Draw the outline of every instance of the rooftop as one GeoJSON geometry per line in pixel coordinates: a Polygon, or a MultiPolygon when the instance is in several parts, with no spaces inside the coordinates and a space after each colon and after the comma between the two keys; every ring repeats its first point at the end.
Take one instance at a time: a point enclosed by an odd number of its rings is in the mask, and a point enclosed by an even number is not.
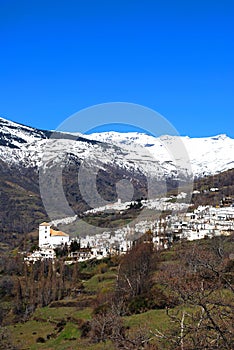
{"type": "Polygon", "coordinates": [[[44,222],[39,225],[40,226],[51,226],[49,223],[45,222],[44,222]]]}
{"type": "Polygon", "coordinates": [[[69,235],[61,231],[57,231],[52,229],[50,229],[50,235],[53,236],[58,236],[69,237],[69,235]]]}

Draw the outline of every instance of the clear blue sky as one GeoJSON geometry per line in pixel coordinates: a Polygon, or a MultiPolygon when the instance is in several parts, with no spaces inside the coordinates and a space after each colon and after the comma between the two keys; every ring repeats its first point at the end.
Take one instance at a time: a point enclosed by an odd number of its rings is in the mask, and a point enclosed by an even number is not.
{"type": "Polygon", "coordinates": [[[46,129],[54,129],[66,118],[80,109],[105,102],[120,101],[141,104],[156,110],[169,120],[182,135],[197,136],[207,136],[225,133],[234,137],[234,12],[234,0],[159,1],[155,0],[110,0],[106,1],[90,0],[43,1],[31,0],[0,0],[0,116],[22,123],[46,129]]]}

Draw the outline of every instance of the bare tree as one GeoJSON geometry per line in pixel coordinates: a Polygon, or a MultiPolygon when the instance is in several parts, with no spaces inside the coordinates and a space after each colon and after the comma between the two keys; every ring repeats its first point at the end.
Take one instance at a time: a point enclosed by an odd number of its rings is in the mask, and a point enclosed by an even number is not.
{"type": "Polygon", "coordinates": [[[179,349],[183,350],[198,349],[226,349],[231,350],[234,341],[233,334],[233,308],[234,304],[233,293],[233,285],[230,276],[231,269],[233,279],[233,265],[230,260],[230,255],[224,250],[214,249],[214,245],[212,244],[203,245],[199,245],[195,243],[189,246],[178,255],[178,260],[172,265],[162,265],[161,273],[159,276],[159,281],[172,291],[176,296],[180,305],[176,312],[173,310],[166,310],[171,322],[171,331],[166,334],[162,334],[158,331],[154,333],[162,343],[167,344],[170,337],[170,344],[167,349],[179,349]]]}
{"type": "Polygon", "coordinates": [[[139,295],[145,292],[149,288],[150,280],[151,267],[153,259],[153,243],[141,243],[133,247],[130,252],[125,255],[122,260],[119,267],[117,278],[117,291],[121,294],[125,294],[131,297],[139,295]]]}
{"type": "Polygon", "coordinates": [[[93,317],[89,324],[90,329],[89,336],[92,342],[105,343],[108,339],[113,343],[116,349],[133,350],[138,349],[158,349],[154,345],[150,343],[151,336],[148,327],[144,326],[139,327],[135,330],[131,330],[125,326],[122,318],[116,312],[116,305],[113,304],[109,310],[98,314],[93,317]]]}

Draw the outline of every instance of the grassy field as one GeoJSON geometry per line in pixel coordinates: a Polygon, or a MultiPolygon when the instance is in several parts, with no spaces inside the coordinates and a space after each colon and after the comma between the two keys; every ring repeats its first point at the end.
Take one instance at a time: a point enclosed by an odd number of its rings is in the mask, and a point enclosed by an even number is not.
{"type": "Polygon", "coordinates": [[[88,292],[99,293],[104,293],[109,292],[113,289],[115,282],[116,275],[113,272],[109,271],[108,272],[101,274],[99,274],[95,275],[88,280],[83,283],[86,291],[88,292]]]}
{"type": "MultiPolygon", "coordinates": [[[[79,298],[76,299],[59,301],[59,307],[50,307],[38,308],[27,322],[17,324],[12,326],[8,326],[14,345],[19,347],[20,350],[24,350],[28,349],[35,350],[43,349],[50,350],[54,349],[59,350],[77,349],[98,350],[113,349],[112,344],[108,343],[104,344],[89,344],[87,340],[80,337],[81,333],[79,327],[84,322],[92,318],[93,307],[80,308],[76,306],[67,306],[69,302],[73,305],[76,300],[79,305],[79,298]]],[[[139,327],[146,327],[152,329],[152,332],[155,328],[162,330],[169,326],[166,314],[164,310],[151,310],[141,314],[128,316],[124,318],[124,323],[133,330],[139,327]]],[[[109,268],[106,272],[96,274],[86,281],[84,281],[84,289],[86,293],[95,293],[93,297],[99,293],[102,294],[109,291],[114,287],[115,279],[115,271],[109,268]]],[[[100,266],[95,270],[100,271],[100,266]]],[[[92,295],[87,297],[92,299],[92,295]]],[[[57,304],[53,302],[52,306],[57,304]]]]}
{"type": "MultiPolygon", "coordinates": [[[[86,339],[80,339],[80,333],[79,326],[82,322],[91,319],[92,309],[88,308],[81,310],[71,307],[66,307],[52,308],[47,307],[36,310],[31,320],[24,323],[17,324],[8,328],[12,336],[14,345],[18,346],[22,350],[30,349],[35,350],[43,349],[50,350],[54,349],[58,350],[79,349],[95,350],[107,349],[111,350],[112,348],[110,343],[102,344],[97,344],[89,345],[86,339]],[[43,343],[38,342],[38,338],[43,338],[45,342],[43,343]],[[63,324],[65,326],[59,326],[63,324]]],[[[149,328],[153,331],[156,329],[164,330],[169,326],[167,317],[164,310],[150,310],[150,311],[137,315],[133,315],[124,318],[124,323],[132,329],[140,327],[144,328],[145,327],[149,328]]]]}
{"type": "MultiPolygon", "coordinates": [[[[136,308],[130,309],[131,303],[128,304],[128,308],[120,323],[121,328],[124,324],[125,335],[129,336],[141,334],[149,335],[152,342],[160,342],[160,349],[171,349],[171,336],[177,337],[177,332],[180,327],[181,315],[186,314],[183,325],[190,327],[199,315],[201,311],[201,305],[196,303],[197,298],[203,302],[207,298],[205,304],[212,313],[214,319],[219,323],[220,317],[220,312],[225,311],[225,319],[225,328],[231,325],[231,307],[233,303],[233,292],[225,281],[233,282],[233,259],[229,259],[233,250],[233,239],[226,237],[222,241],[200,240],[198,247],[191,242],[182,243],[169,250],[161,252],[160,260],[156,260],[156,269],[152,271],[151,279],[153,283],[146,299],[152,301],[154,297],[156,302],[146,307],[141,303],[142,299],[131,297],[130,300],[136,308]],[[182,270],[183,274],[179,275],[183,261],[183,257],[187,250],[201,249],[197,252],[202,252],[201,259],[207,259],[206,255],[216,251],[218,242],[226,254],[226,259],[217,260],[220,264],[220,271],[223,275],[220,285],[213,284],[213,279],[216,275],[210,275],[210,270],[201,270],[201,275],[197,285],[197,273],[185,274],[187,279],[183,280],[183,276],[189,265],[186,260],[186,269],[182,270]],[[179,283],[179,289],[173,290],[168,286],[160,282],[162,270],[164,282],[167,278],[166,274],[167,270],[172,274],[173,288],[179,283]],[[187,293],[187,289],[183,291],[186,286],[195,288],[188,290],[188,297],[193,298],[191,303],[188,298],[185,302],[177,301],[179,294],[178,290],[187,293]],[[161,341],[154,335],[160,332],[166,335],[161,341]],[[216,299],[221,306],[217,312],[216,299]],[[171,302],[166,304],[160,304],[162,300],[171,302]],[[203,283],[204,291],[199,287],[203,283]],[[168,309],[171,318],[167,315],[168,309]],[[230,306],[225,308],[225,304],[230,306]]],[[[9,330],[10,338],[18,350],[50,350],[54,349],[61,350],[85,349],[90,350],[114,350],[113,344],[109,342],[92,343],[92,332],[88,333],[88,337],[82,338],[82,328],[87,330],[89,321],[93,319],[97,321],[100,310],[104,311],[115,289],[118,266],[120,262],[117,258],[115,260],[105,259],[98,261],[83,262],[80,266],[80,273],[79,288],[73,293],[61,300],[52,301],[47,307],[37,308],[27,321],[9,325],[11,321],[10,301],[6,299],[1,305],[9,309],[7,332],[9,330]]],[[[205,332],[212,336],[210,329],[209,318],[207,318],[205,332]]],[[[214,259],[215,255],[209,255],[209,263],[214,259]]],[[[0,339],[0,349],[9,350],[1,346],[0,339]]],[[[116,312],[113,317],[118,317],[116,312]]]]}
{"type": "Polygon", "coordinates": [[[89,266],[83,270],[90,273],[90,278],[83,281],[84,288],[84,292],[75,299],[67,300],[62,300],[58,302],[53,302],[50,307],[38,308],[27,322],[23,323],[19,323],[7,327],[10,333],[13,344],[21,350],[32,349],[32,350],[43,349],[54,349],[58,350],[73,349],[96,349],[107,349],[111,350],[111,344],[100,344],[90,345],[86,339],[81,339],[79,327],[86,321],[92,318],[93,307],[81,307],[84,302],[92,305],[95,298],[99,293],[104,294],[112,290],[115,283],[115,272],[111,269],[107,268],[104,263],[100,263],[92,268],[89,266]],[[100,273],[104,268],[107,272],[100,273]]]}

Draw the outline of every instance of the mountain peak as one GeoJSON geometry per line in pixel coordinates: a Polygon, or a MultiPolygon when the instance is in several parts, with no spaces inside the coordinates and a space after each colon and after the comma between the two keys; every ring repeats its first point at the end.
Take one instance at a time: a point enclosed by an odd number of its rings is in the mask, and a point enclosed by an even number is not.
{"type": "Polygon", "coordinates": [[[219,135],[211,137],[211,139],[216,141],[220,140],[224,140],[228,138],[230,138],[225,134],[219,134],[219,135]]]}
{"type": "MultiPolygon", "coordinates": [[[[168,175],[173,170],[176,165],[173,165],[173,154],[168,154],[167,145],[171,151],[179,138],[182,142],[186,151],[189,156],[191,165],[194,175],[199,176],[213,174],[233,168],[234,168],[234,161],[233,157],[234,151],[234,140],[225,134],[221,134],[214,136],[199,138],[193,138],[186,136],[177,136],[165,135],[157,137],[137,131],[122,132],[114,131],[107,131],[84,135],[79,134],[79,141],[83,138],[92,142],[99,141],[100,150],[102,147],[101,143],[110,144],[110,151],[113,145],[119,147],[120,153],[127,154],[130,160],[133,150],[135,153],[134,159],[143,160],[147,153],[152,156],[158,162],[168,175]]],[[[51,133],[15,123],[0,117],[0,147],[1,155],[4,160],[7,156],[10,162],[14,159],[14,154],[7,154],[10,148],[16,148],[20,149],[21,155],[18,156],[22,160],[27,158],[27,164],[30,164],[30,155],[25,156],[25,150],[34,152],[35,165],[38,161],[38,141],[49,138],[51,133]]],[[[79,155],[82,159],[82,152],[87,152],[93,160],[97,160],[94,151],[79,142],[74,138],[74,154],[79,155]]],[[[106,157],[108,162],[114,165],[117,161],[116,155],[109,153],[106,157]]],[[[121,159],[120,164],[124,163],[124,159],[121,159]]],[[[181,160],[184,155],[181,154],[181,160]]],[[[179,153],[176,157],[179,158],[179,153]]]]}

